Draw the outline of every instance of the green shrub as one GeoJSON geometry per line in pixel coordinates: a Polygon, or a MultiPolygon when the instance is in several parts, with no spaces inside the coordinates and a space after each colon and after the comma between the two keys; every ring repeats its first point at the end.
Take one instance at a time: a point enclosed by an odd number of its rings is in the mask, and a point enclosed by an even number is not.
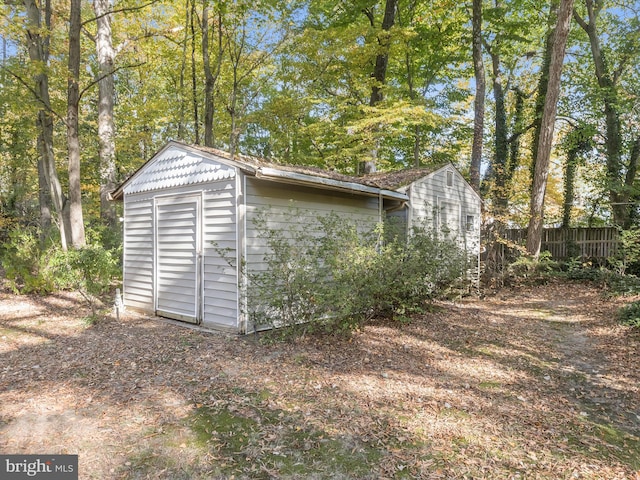
{"type": "Polygon", "coordinates": [[[107,292],[113,279],[120,275],[118,249],[115,253],[97,244],[90,244],[80,249],[71,249],[65,253],[58,243],[53,243],[44,249],[41,247],[37,229],[33,228],[17,228],[8,233],[9,240],[3,245],[2,263],[9,287],[16,293],[32,293],[45,294],[57,290],[77,290],[89,304],[95,316],[96,297],[107,292]]]}
{"type": "Polygon", "coordinates": [[[264,256],[264,269],[246,272],[249,280],[248,291],[249,313],[252,323],[257,326],[291,326],[315,318],[320,314],[317,300],[314,295],[317,279],[322,277],[321,271],[326,271],[323,264],[314,264],[315,255],[310,251],[313,246],[311,233],[302,224],[296,224],[287,230],[286,234],[283,230],[269,228],[269,217],[265,211],[259,213],[254,223],[258,231],[258,236],[270,252],[264,256]]]}
{"type": "Polygon", "coordinates": [[[604,267],[598,267],[591,264],[591,262],[584,262],[574,259],[565,263],[563,276],[571,280],[586,281],[594,283],[606,289],[610,295],[634,295],[640,293],[640,278],[634,275],[627,273],[622,275],[617,269],[613,271],[604,267]]]}
{"type": "Polygon", "coordinates": [[[634,275],[628,274],[621,275],[615,272],[609,272],[609,275],[607,276],[605,286],[607,287],[610,294],[619,296],[622,295],[635,295],[640,293],[640,278],[634,275]]]}
{"type": "Polygon", "coordinates": [[[633,227],[626,230],[620,230],[618,234],[618,248],[616,254],[608,260],[618,274],[624,275],[630,271],[637,271],[640,263],[640,227],[633,227]]]}
{"type": "Polygon", "coordinates": [[[46,273],[46,258],[42,251],[37,228],[17,227],[8,232],[8,239],[3,245],[2,264],[9,288],[15,293],[35,293],[44,294],[53,291],[54,287],[52,280],[46,273]]]}
{"type": "Polygon", "coordinates": [[[123,247],[122,230],[119,228],[113,228],[109,226],[101,224],[89,225],[85,230],[88,245],[99,245],[111,253],[112,257],[117,261],[120,267],[118,273],[122,272],[122,259],[123,247]]]}
{"type": "Polygon", "coordinates": [[[565,277],[571,280],[588,281],[603,284],[605,284],[610,275],[610,271],[603,267],[594,266],[592,262],[588,261],[583,261],[582,257],[574,257],[562,263],[562,271],[565,277]]]}
{"type": "Polygon", "coordinates": [[[96,299],[110,289],[112,279],[118,275],[117,261],[110,251],[99,245],[88,245],[79,249],[72,249],[66,252],[59,249],[53,251],[47,266],[48,272],[54,280],[55,287],[60,290],[71,290],[78,291],[87,302],[92,310],[92,315],[96,316],[96,299]]]}
{"type": "Polygon", "coordinates": [[[631,327],[640,328],[640,301],[636,301],[629,304],[621,308],[618,313],[619,318],[620,322],[631,327]]]}
{"type": "Polygon", "coordinates": [[[553,260],[549,251],[543,251],[537,258],[529,255],[523,254],[519,256],[516,260],[507,266],[506,272],[508,279],[514,280],[524,280],[532,282],[539,282],[544,281],[559,270],[559,264],[553,260]]]}
{"type": "MultiPolygon", "coordinates": [[[[416,228],[408,238],[391,225],[381,226],[371,231],[334,214],[319,216],[305,226],[298,222],[289,222],[287,229],[269,227],[274,218],[266,211],[260,213],[254,223],[268,253],[264,257],[264,270],[247,272],[248,279],[249,315],[254,325],[293,326],[303,323],[304,329],[321,328],[331,331],[351,331],[372,317],[384,315],[399,318],[421,310],[425,303],[439,295],[463,276],[467,265],[465,256],[453,242],[439,240],[424,229],[416,228]]],[[[287,216],[299,217],[303,213],[293,209],[287,216]]]]}

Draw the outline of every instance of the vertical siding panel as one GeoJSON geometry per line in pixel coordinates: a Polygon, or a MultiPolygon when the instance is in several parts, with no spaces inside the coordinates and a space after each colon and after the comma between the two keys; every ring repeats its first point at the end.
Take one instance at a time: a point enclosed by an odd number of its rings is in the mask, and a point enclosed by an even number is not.
{"type": "Polygon", "coordinates": [[[155,243],[156,255],[156,296],[156,307],[159,315],[195,323],[199,322],[199,303],[200,299],[199,286],[200,267],[199,265],[201,196],[193,194],[158,198],[156,202],[156,239],[155,243]]]}
{"type": "Polygon", "coordinates": [[[203,212],[203,324],[208,327],[229,329],[237,332],[239,313],[238,309],[237,242],[237,214],[235,178],[224,182],[218,182],[207,185],[207,189],[204,193],[203,212]]]}
{"type": "Polygon", "coordinates": [[[123,280],[123,296],[125,306],[149,312],[154,312],[153,257],[154,234],[153,213],[153,198],[148,195],[145,196],[135,196],[125,199],[124,210],[124,250],[123,263],[124,267],[123,280]]]}

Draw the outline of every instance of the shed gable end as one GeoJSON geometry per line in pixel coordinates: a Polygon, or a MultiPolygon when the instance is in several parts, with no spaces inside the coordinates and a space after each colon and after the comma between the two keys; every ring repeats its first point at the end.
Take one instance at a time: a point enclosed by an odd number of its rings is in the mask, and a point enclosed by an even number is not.
{"type": "Polygon", "coordinates": [[[234,178],[236,174],[236,169],[223,163],[207,157],[189,152],[174,146],[161,152],[129,181],[124,190],[124,194],[132,194],[178,187],[234,178]]]}

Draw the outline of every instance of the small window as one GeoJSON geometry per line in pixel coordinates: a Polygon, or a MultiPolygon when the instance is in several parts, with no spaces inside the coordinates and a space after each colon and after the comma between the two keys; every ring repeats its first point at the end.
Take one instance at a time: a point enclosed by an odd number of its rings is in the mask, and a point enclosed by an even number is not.
{"type": "Polygon", "coordinates": [[[453,171],[448,170],[446,173],[446,183],[447,187],[452,187],[453,185],[453,171]]]}
{"type": "Polygon", "coordinates": [[[475,220],[473,215],[467,215],[466,218],[466,230],[469,231],[473,231],[475,226],[475,220]]]}

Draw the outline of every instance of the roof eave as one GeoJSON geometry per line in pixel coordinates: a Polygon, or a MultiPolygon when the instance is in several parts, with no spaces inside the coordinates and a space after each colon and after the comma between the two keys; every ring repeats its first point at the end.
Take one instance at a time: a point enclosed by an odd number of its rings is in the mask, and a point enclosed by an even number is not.
{"type": "Polygon", "coordinates": [[[256,177],[267,180],[278,181],[295,184],[340,191],[377,197],[382,196],[386,198],[403,201],[408,201],[408,196],[402,193],[361,184],[353,182],[349,182],[322,177],[315,176],[284,170],[267,167],[261,167],[256,172],[256,177]]]}

